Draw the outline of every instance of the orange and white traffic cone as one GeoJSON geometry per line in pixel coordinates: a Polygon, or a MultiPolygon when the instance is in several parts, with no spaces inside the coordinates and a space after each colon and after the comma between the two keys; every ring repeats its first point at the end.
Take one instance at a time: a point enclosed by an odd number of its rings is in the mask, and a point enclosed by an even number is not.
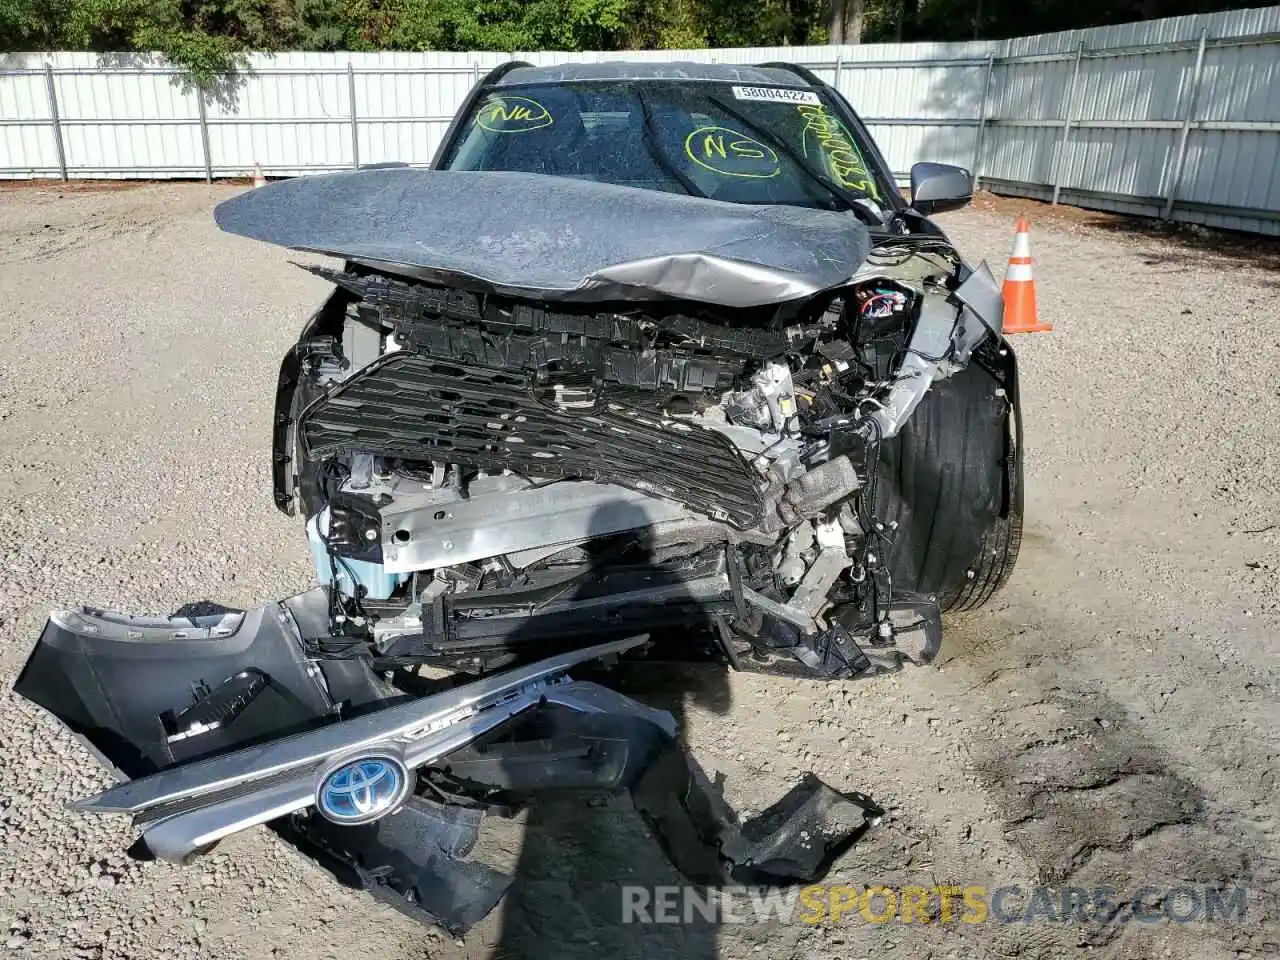
{"type": "Polygon", "coordinates": [[[265,186],[267,182],[260,163],[255,161],[252,185],[255,188],[265,186]]]}
{"type": "Polygon", "coordinates": [[[1054,328],[1051,323],[1041,323],[1038,319],[1036,296],[1030,242],[1030,222],[1019,216],[1015,226],[1015,239],[1003,285],[1002,294],[1004,305],[1003,333],[1008,334],[1042,332],[1051,332],[1054,328]]]}

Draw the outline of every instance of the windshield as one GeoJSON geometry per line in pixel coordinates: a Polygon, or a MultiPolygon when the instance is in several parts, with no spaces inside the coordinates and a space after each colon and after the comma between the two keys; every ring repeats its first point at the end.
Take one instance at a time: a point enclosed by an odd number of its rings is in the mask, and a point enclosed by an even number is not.
{"type": "Polygon", "coordinates": [[[455,145],[441,166],[452,170],[519,171],[588,179],[641,188],[692,194],[730,202],[793,205],[840,210],[857,203],[881,211],[885,188],[866,159],[869,152],[842,120],[823,92],[811,89],[747,86],[714,82],[662,81],[615,81],[528,85],[496,89],[480,99],[462,125],[455,145]]]}

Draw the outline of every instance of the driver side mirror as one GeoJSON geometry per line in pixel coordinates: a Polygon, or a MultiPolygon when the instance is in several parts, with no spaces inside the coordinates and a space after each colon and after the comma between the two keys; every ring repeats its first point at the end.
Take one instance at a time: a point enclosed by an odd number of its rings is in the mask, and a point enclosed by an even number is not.
{"type": "Polygon", "coordinates": [[[918,162],[912,166],[910,173],[911,189],[911,207],[925,216],[962,207],[973,199],[973,178],[968,170],[954,165],[928,162],[918,162]]]}

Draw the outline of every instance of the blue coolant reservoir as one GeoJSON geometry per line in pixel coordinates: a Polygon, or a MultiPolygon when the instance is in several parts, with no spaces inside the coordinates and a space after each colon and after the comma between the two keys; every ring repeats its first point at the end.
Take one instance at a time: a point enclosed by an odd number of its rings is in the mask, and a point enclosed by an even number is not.
{"type": "MultiPolygon", "coordinates": [[[[337,583],[339,591],[346,596],[355,597],[355,590],[351,579],[365,588],[365,596],[371,599],[388,599],[397,585],[407,580],[412,575],[407,573],[397,574],[387,573],[382,565],[371,562],[341,558],[337,564],[337,583]]],[[[329,511],[327,507],[306,523],[307,535],[319,581],[324,584],[332,584],[334,578],[324,537],[328,529],[329,511]]]]}

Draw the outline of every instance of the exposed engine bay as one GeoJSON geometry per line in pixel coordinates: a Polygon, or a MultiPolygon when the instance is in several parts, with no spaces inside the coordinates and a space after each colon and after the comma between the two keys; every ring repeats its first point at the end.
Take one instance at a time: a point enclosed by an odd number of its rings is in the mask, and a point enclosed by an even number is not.
{"type": "Polygon", "coordinates": [[[959,584],[920,584],[893,574],[896,522],[877,511],[881,445],[895,437],[934,382],[962,369],[974,355],[998,368],[997,339],[965,300],[984,288],[945,241],[914,238],[878,246],[848,284],[808,300],[732,310],[685,302],[570,305],[531,301],[411,280],[359,265],[309,268],[337,288],[286,361],[277,408],[276,500],[283,510],[303,513],[320,577],[332,586],[334,631],[315,652],[342,656],[364,641],[376,665],[419,662],[482,673],[573,639],[700,624],[735,667],[791,658],[823,677],[850,676],[932,658],[940,639],[939,613],[959,584]]]}

